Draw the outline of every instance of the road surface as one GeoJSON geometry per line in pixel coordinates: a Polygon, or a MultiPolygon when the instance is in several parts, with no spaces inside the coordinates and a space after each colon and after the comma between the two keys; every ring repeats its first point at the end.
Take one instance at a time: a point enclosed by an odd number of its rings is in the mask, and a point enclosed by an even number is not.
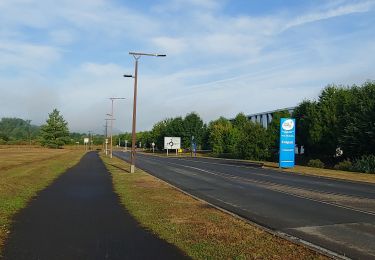
{"type": "MultiPolygon", "coordinates": [[[[143,154],[137,154],[136,166],[196,196],[277,232],[282,232],[299,238],[347,257],[358,259],[375,259],[375,185],[350,182],[317,177],[286,173],[279,171],[233,164],[220,160],[203,158],[175,157],[162,157],[143,154]]],[[[114,155],[129,161],[129,153],[117,152],[114,155]]]]}

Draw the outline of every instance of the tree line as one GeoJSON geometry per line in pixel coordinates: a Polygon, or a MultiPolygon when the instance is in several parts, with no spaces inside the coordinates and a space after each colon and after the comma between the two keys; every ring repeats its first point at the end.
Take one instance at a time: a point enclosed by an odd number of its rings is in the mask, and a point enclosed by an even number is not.
{"type": "MultiPolygon", "coordinates": [[[[197,113],[193,112],[183,117],[170,118],[157,122],[151,130],[137,133],[137,145],[141,144],[142,147],[150,148],[153,141],[158,149],[163,150],[165,136],[174,136],[181,137],[183,149],[190,149],[192,135],[196,141],[199,149],[212,151],[213,156],[243,159],[278,161],[280,117],[292,117],[296,119],[296,143],[299,151],[304,151],[303,155],[297,156],[300,161],[306,163],[311,159],[317,159],[328,165],[334,165],[342,161],[355,161],[365,156],[371,156],[375,154],[375,84],[372,80],[360,86],[345,86],[329,85],[323,89],[317,100],[305,100],[298,105],[292,114],[287,111],[281,111],[273,114],[273,118],[269,126],[265,128],[258,123],[250,120],[241,112],[233,119],[228,119],[221,117],[206,124],[197,113]]],[[[118,136],[123,140],[127,139],[130,147],[131,135],[128,133],[118,136]]]]}
{"type": "MultiPolygon", "coordinates": [[[[266,129],[258,123],[250,121],[242,112],[232,119],[221,117],[206,124],[196,112],[189,113],[184,117],[177,117],[165,119],[155,123],[150,131],[137,132],[137,147],[151,148],[151,143],[155,143],[157,150],[164,150],[164,137],[169,136],[181,137],[183,149],[191,150],[191,142],[193,138],[199,150],[210,150],[213,156],[243,159],[278,161],[280,117],[292,117],[296,119],[296,143],[299,150],[305,153],[297,158],[306,163],[311,160],[316,166],[327,165],[333,166],[339,162],[339,168],[351,168],[357,162],[363,161],[366,169],[375,168],[375,81],[368,81],[362,85],[345,86],[329,85],[323,89],[317,100],[304,100],[295,109],[292,115],[287,111],[274,112],[271,123],[266,129]]],[[[68,124],[56,109],[50,113],[45,125],[40,127],[32,125],[30,121],[16,118],[3,118],[0,122],[0,143],[14,143],[18,140],[25,142],[32,140],[45,146],[58,148],[66,144],[82,143],[83,137],[87,137],[87,134],[69,133],[68,124]]],[[[131,146],[131,133],[114,136],[114,146],[120,141],[121,146],[125,146],[125,140],[129,141],[126,145],[131,146]]],[[[96,135],[94,139],[95,144],[101,144],[104,140],[104,136],[96,135]]]]}
{"type": "MultiPolygon", "coordinates": [[[[78,141],[81,145],[83,142],[83,138],[89,136],[85,133],[69,132],[68,124],[58,110],[54,109],[48,116],[45,124],[41,126],[31,124],[31,120],[26,120],[18,118],[2,118],[0,121],[0,144],[8,144],[10,145],[15,144],[22,145],[27,144],[40,145],[52,148],[60,148],[64,145],[68,144],[73,145],[78,141]]],[[[94,144],[99,145],[103,142],[105,136],[99,135],[95,135],[94,144]]]]}

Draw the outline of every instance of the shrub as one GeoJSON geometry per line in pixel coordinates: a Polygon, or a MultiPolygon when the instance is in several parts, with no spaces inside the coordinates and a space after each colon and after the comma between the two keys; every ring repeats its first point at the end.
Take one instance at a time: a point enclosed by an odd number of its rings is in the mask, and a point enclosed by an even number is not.
{"type": "Polygon", "coordinates": [[[353,170],[366,173],[370,173],[374,174],[375,172],[375,155],[365,155],[358,159],[356,160],[353,166],[353,170]]]}
{"type": "Polygon", "coordinates": [[[351,171],[353,170],[353,166],[351,161],[349,159],[347,160],[343,160],[345,161],[340,162],[334,166],[335,171],[336,170],[351,171]]]}
{"type": "Polygon", "coordinates": [[[307,166],[311,167],[320,168],[324,168],[325,165],[324,164],[321,160],[317,159],[312,159],[308,162],[307,166]]]}

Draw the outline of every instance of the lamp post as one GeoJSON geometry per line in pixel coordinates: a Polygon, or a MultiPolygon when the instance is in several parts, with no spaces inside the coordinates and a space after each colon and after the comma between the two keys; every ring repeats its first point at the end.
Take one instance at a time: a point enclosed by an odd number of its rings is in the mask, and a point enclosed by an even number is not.
{"type": "Polygon", "coordinates": [[[111,116],[111,123],[110,127],[111,125],[110,140],[110,158],[114,157],[113,156],[113,120],[116,120],[113,118],[114,114],[114,100],[126,99],[124,98],[116,97],[112,97],[108,99],[112,100],[111,101],[111,114],[106,114],[110,116],[111,116]]]}
{"type": "Polygon", "coordinates": [[[109,118],[105,118],[106,123],[105,128],[105,141],[104,139],[105,145],[105,153],[107,157],[108,154],[108,139],[107,141],[108,135],[108,121],[111,120],[111,121],[113,120],[109,118]]]}
{"type": "Polygon", "coordinates": [[[110,120],[111,123],[110,124],[111,128],[110,126],[110,158],[112,158],[112,132],[113,120],[116,120],[113,118],[113,114],[106,113],[108,114],[105,115],[112,117],[107,120],[110,120]]]}
{"type": "Polygon", "coordinates": [[[133,77],[134,79],[134,93],[133,110],[132,131],[132,137],[131,158],[131,165],[130,172],[133,173],[135,172],[135,155],[136,151],[135,147],[136,143],[136,111],[137,91],[138,71],[138,61],[141,57],[142,56],[165,57],[167,56],[164,54],[152,54],[148,53],[132,52],[128,52],[130,53],[128,54],[133,56],[135,60],[135,69],[134,76],[130,75],[124,75],[124,77],[133,77]]]}
{"type": "Polygon", "coordinates": [[[89,150],[91,150],[91,143],[92,145],[91,136],[91,131],[89,131],[89,150]]]}

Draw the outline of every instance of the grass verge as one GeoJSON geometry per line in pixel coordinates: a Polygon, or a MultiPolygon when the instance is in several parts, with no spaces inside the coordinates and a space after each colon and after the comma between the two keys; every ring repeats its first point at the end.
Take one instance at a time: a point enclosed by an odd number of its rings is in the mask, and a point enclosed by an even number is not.
{"type": "MultiPolygon", "coordinates": [[[[361,182],[365,182],[375,184],[375,174],[371,174],[354,172],[345,171],[329,169],[316,168],[312,167],[302,166],[297,165],[293,168],[287,169],[279,169],[282,171],[292,173],[297,173],[305,175],[312,175],[321,177],[325,177],[344,180],[350,181],[361,182]]],[[[243,160],[238,161],[246,161],[258,163],[263,163],[265,168],[274,169],[272,170],[278,169],[278,163],[272,162],[261,161],[243,160]]],[[[199,154],[196,155],[199,157],[213,159],[218,159],[222,160],[224,158],[220,158],[199,154]]],[[[157,156],[166,156],[166,154],[159,153],[153,155],[157,156]]],[[[189,154],[183,154],[179,157],[189,156],[189,154]]],[[[174,156],[173,154],[170,156],[174,156]]]]}
{"type": "Polygon", "coordinates": [[[140,170],[133,174],[128,174],[129,164],[117,158],[110,159],[102,155],[102,159],[111,173],[115,191],[119,196],[122,204],[136,219],[142,226],[168,242],[175,245],[194,259],[325,259],[325,257],[304,247],[272,235],[255,226],[216,209],[205,203],[188,196],[162,181],[140,170]]]}
{"type": "Polygon", "coordinates": [[[10,229],[13,216],[28,204],[28,202],[41,190],[47,186],[62,173],[77,163],[83,155],[84,151],[76,151],[64,149],[55,150],[39,148],[29,149],[24,150],[20,149],[9,148],[0,151],[0,216],[0,255],[1,257],[2,248],[10,229]]]}
{"type": "MultiPolygon", "coordinates": [[[[293,168],[289,169],[282,169],[282,171],[292,173],[297,173],[305,175],[312,175],[321,177],[325,177],[344,180],[349,181],[361,182],[365,182],[375,184],[375,174],[371,174],[352,172],[337,170],[326,169],[303,166],[297,165],[293,168]]],[[[273,169],[278,168],[278,164],[270,162],[264,162],[264,167],[273,169]]]]}

